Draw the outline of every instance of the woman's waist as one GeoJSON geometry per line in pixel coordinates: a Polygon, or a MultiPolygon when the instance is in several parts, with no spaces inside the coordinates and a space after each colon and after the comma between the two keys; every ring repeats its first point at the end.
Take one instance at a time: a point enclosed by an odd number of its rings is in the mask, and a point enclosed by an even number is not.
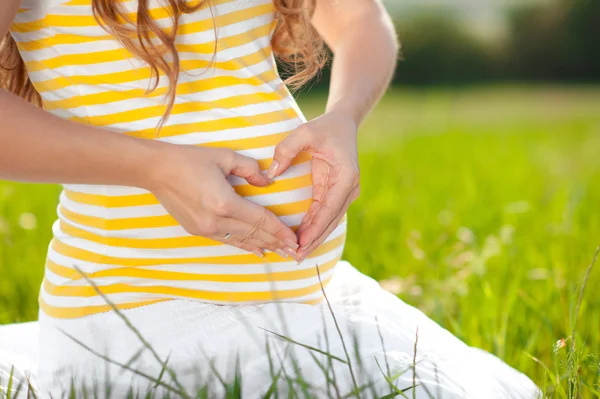
{"type": "MultiPolygon", "coordinates": [[[[289,257],[283,257],[273,252],[267,251],[260,257],[235,247],[203,237],[192,236],[185,234],[178,237],[148,238],[142,237],[132,238],[97,236],[92,236],[81,231],[74,231],[70,228],[64,229],[65,223],[59,220],[54,227],[54,237],[50,245],[47,260],[50,266],[54,264],[59,268],[70,268],[75,272],[78,267],[87,274],[94,275],[99,272],[106,274],[108,270],[127,269],[137,269],[136,273],[141,277],[152,277],[146,271],[182,272],[200,275],[221,274],[259,274],[265,272],[265,266],[275,271],[302,270],[295,260],[289,257]]],[[[343,247],[346,235],[346,223],[344,219],[322,245],[313,251],[306,262],[326,263],[343,247]]],[[[70,277],[74,278],[76,273],[69,273],[70,277]]]]}
{"type": "MultiPolygon", "coordinates": [[[[94,270],[104,267],[149,267],[167,265],[174,267],[200,264],[219,268],[223,265],[242,265],[246,271],[260,268],[266,263],[291,262],[291,258],[283,258],[274,253],[267,252],[263,258],[229,245],[204,237],[191,235],[175,221],[172,226],[157,227],[137,226],[123,226],[119,229],[110,229],[116,226],[110,225],[106,228],[91,227],[66,218],[62,214],[53,227],[54,238],[50,246],[50,253],[60,257],[60,263],[66,265],[86,262],[94,270]]],[[[345,217],[336,229],[321,246],[312,255],[316,257],[335,249],[344,244],[346,228],[345,217]]],[[[284,222],[294,228],[300,224],[304,212],[287,217],[280,217],[284,222]]]]}
{"type": "MultiPolygon", "coordinates": [[[[283,301],[314,303],[322,298],[321,289],[331,278],[343,251],[346,233],[345,219],[332,233],[321,246],[299,265],[294,259],[282,257],[276,253],[268,252],[261,258],[234,247],[216,242],[205,241],[202,246],[190,246],[177,244],[172,248],[159,248],[168,241],[145,238],[130,239],[120,242],[113,240],[108,243],[96,242],[88,237],[77,237],[62,231],[61,226],[55,226],[55,236],[49,248],[44,279],[40,297],[40,306],[50,317],[69,318],[109,311],[114,305],[122,309],[173,299],[182,298],[217,304],[244,304],[283,301]],[[136,247],[144,240],[153,247],[136,247]]],[[[193,239],[206,240],[198,236],[193,239]]]]}
{"type": "MultiPolygon", "coordinates": [[[[91,246],[96,253],[110,252],[126,258],[137,258],[146,250],[146,257],[158,257],[195,258],[197,254],[207,257],[235,255],[233,247],[223,246],[218,242],[210,239],[189,234],[167,211],[151,192],[131,187],[80,185],[67,185],[61,195],[58,210],[59,219],[54,226],[54,235],[56,239],[65,242],[74,240],[85,245],[86,249],[91,246]]],[[[255,187],[248,184],[242,179],[234,178],[230,181],[240,196],[271,211],[287,225],[293,228],[299,226],[312,201],[312,188],[310,162],[301,162],[293,166],[268,187],[255,187]]]]}

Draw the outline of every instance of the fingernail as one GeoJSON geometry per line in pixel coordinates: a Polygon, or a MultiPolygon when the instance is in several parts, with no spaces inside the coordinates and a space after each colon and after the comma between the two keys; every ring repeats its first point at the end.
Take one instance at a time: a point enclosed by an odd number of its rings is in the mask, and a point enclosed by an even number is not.
{"type": "Polygon", "coordinates": [[[307,244],[303,246],[300,247],[300,250],[303,251],[307,250],[310,246],[313,243],[308,243],[310,244],[307,244]]]}
{"type": "Polygon", "coordinates": [[[265,257],[264,256],[264,255],[263,251],[259,250],[253,250],[252,253],[261,258],[265,257]]]}
{"type": "Polygon", "coordinates": [[[283,242],[287,245],[294,250],[297,250],[299,246],[297,243],[289,239],[284,239],[283,242]]]}
{"type": "Polygon", "coordinates": [[[285,248],[284,249],[285,254],[286,253],[293,258],[296,258],[297,254],[296,251],[291,248],[287,247],[285,248]]]}
{"type": "Polygon", "coordinates": [[[283,258],[288,258],[288,254],[282,250],[278,248],[278,249],[275,250],[276,253],[283,258]]]}
{"type": "Polygon", "coordinates": [[[279,163],[277,161],[273,160],[267,172],[267,176],[271,179],[273,179],[279,167],[279,163]]]}
{"type": "Polygon", "coordinates": [[[264,172],[261,172],[268,180],[271,185],[273,182],[272,178],[271,178],[267,175],[267,171],[262,171],[264,172]]]}

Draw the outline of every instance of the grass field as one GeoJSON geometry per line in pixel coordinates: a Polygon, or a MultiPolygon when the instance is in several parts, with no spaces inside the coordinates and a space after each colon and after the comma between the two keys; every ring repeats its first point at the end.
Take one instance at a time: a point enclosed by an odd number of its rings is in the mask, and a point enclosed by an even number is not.
{"type": "MultiPolygon", "coordinates": [[[[362,197],[351,208],[345,258],[420,309],[466,342],[493,352],[530,376],[553,397],[574,397],[573,388],[578,385],[582,397],[593,397],[600,388],[600,296],[600,264],[592,271],[581,306],[576,351],[570,350],[573,321],[581,283],[600,240],[600,88],[545,87],[541,88],[504,87],[455,90],[392,90],[361,130],[362,197]],[[558,339],[567,339],[567,347],[555,349],[558,339]],[[548,369],[527,356],[537,357],[548,369]]],[[[44,258],[57,203],[58,187],[0,183],[0,323],[35,320],[37,311],[36,298],[43,271],[44,258]]],[[[301,103],[308,116],[316,116],[324,103],[321,97],[302,96],[301,103]]]]}

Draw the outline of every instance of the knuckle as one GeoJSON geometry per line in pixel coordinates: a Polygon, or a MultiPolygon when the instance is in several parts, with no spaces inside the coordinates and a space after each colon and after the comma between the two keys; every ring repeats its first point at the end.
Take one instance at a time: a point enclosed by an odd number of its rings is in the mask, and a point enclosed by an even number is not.
{"type": "Polygon", "coordinates": [[[353,201],[359,198],[360,196],[361,190],[359,186],[357,186],[357,187],[354,191],[353,196],[352,194],[352,199],[353,201]]]}
{"type": "Polygon", "coordinates": [[[258,234],[258,229],[255,227],[253,227],[247,232],[243,235],[242,239],[246,241],[244,242],[247,242],[256,238],[257,238],[258,234]]]}
{"type": "Polygon", "coordinates": [[[273,215],[270,218],[269,215],[266,215],[261,218],[261,226],[265,226],[265,230],[268,230],[270,234],[274,237],[279,237],[285,235],[284,229],[280,221],[277,217],[273,215]]]}
{"type": "Polygon", "coordinates": [[[360,182],[360,170],[358,166],[356,165],[355,165],[351,167],[351,171],[349,175],[351,179],[354,186],[358,186],[360,182]]]}
{"type": "Polygon", "coordinates": [[[232,206],[229,200],[223,198],[219,198],[211,202],[210,210],[216,215],[220,216],[224,216],[228,215],[231,211],[232,206]]]}
{"type": "Polygon", "coordinates": [[[285,143],[281,143],[283,144],[278,145],[275,150],[275,158],[282,158],[286,159],[292,157],[292,151],[290,147],[285,143]]]}
{"type": "Polygon", "coordinates": [[[358,171],[354,174],[353,178],[353,182],[354,186],[358,187],[360,184],[360,173],[358,171]]]}
{"type": "Polygon", "coordinates": [[[221,149],[221,155],[220,153],[221,162],[229,168],[233,168],[234,164],[235,166],[237,154],[233,150],[224,148],[226,149],[221,149]]]}
{"type": "Polygon", "coordinates": [[[217,234],[218,230],[218,223],[216,218],[210,217],[204,217],[197,222],[198,229],[201,233],[201,235],[206,236],[213,236],[217,234]]]}
{"type": "Polygon", "coordinates": [[[258,161],[257,161],[253,159],[248,159],[248,165],[249,171],[255,174],[257,174],[261,173],[260,165],[259,165],[258,161]]]}
{"type": "Polygon", "coordinates": [[[253,222],[253,230],[256,230],[261,229],[265,226],[268,219],[268,215],[266,213],[264,209],[263,211],[259,217],[253,222]]]}
{"type": "Polygon", "coordinates": [[[271,247],[275,248],[282,247],[286,244],[279,240],[278,238],[274,237],[271,236],[264,239],[265,244],[271,247]]]}
{"type": "Polygon", "coordinates": [[[314,131],[308,123],[306,123],[297,128],[296,132],[301,135],[304,136],[312,136],[314,133],[314,131]]]}

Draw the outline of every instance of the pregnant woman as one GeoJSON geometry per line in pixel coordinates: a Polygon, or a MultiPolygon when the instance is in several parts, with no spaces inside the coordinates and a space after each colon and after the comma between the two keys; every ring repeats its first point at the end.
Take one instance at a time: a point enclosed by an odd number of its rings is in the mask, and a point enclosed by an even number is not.
{"type": "MultiPolygon", "coordinates": [[[[469,347],[340,259],[346,234],[346,210],[358,194],[357,127],[389,84],[398,49],[390,19],[378,0],[6,0],[0,1],[1,66],[0,115],[0,178],[63,185],[39,299],[39,323],[26,327],[39,333],[39,349],[32,355],[38,367],[31,380],[40,397],[63,397],[73,389],[76,397],[110,388],[112,397],[124,397],[130,390],[141,396],[195,397],[199,389],[206,397],[224,397],[226,384],[237,382],[243,397],[256,398],[274,392],[315,397],[378,397],[402,390],[416,398],[535,398],[539,391],[529,379],[489,354],[469,347]],[[324,42],[334,53],[330,92],[325,114],[307,123],[285,84],[299,86],[316,76],[324,64],[324,42]],[[276,58],[287,68],[285,81],[277,74],[276,58]]],[[[13,333],[11,342],[2,342],[16,358],[32,344],[13,333]]]]}

